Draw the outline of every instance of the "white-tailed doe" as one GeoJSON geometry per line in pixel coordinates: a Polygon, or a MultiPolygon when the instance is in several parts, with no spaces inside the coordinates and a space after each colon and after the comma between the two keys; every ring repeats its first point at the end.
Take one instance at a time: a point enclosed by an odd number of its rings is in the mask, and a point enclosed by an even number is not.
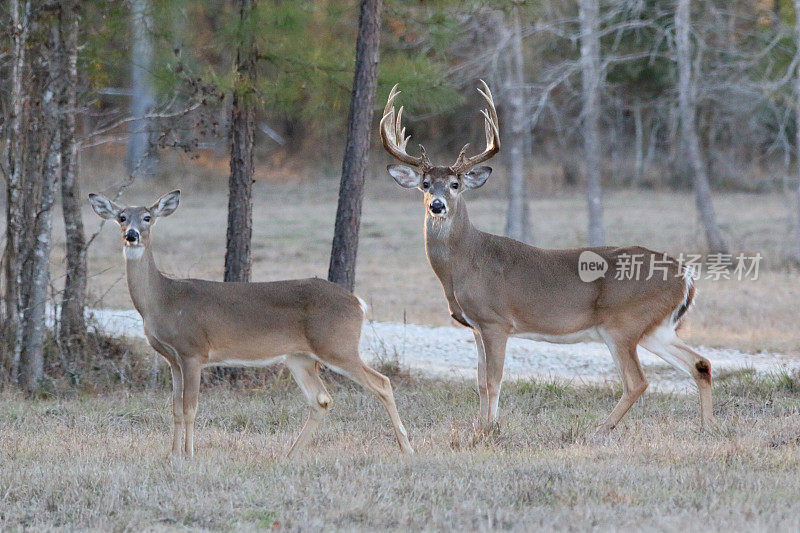
{"type": "Polygon", "coordinates": [[[393,103],[399,93],[393,87],[379,127],[385,150],[406,165],[388,165],[388,173],[404,188],[419,188],[424,194],[426,214],[424,231],[427,257],[444,290],[452,318],[473,330],[478,354],[479,427],[486,428],[496,421],[507,339],[511,335],[558,343],[570,343],[592,340],[606,343],[622,376],[623,396],[599,429],[611,430],[648,386],[637,353],[638,344],[694,378],[699,391],[701,422],[704,427],[713,421],[710,363],[679,339],[675,333],[695,294],[690,274],[679,262],[660,253],[638,247],[599,247],[559,250],[542,249],[478,230],[470,222],[462,192],[483,186],[493,169],[478,165],[494,156],[500,148],[498,119],[490,90],[484,82],[480,91],[488,106],[481,111],[485,119],[486,150],[468,158],[466,145],[452,166],[433,166],[420,145],[420,157],[407,154],[408,139],[401,124],[402,106],[396,115],[393,103]],[[646,265],[657,263],[659,270],[651,277],[645,267],[641,276],[618,276],[600,269],[626,261],[625,257],[635,257],[646,265]],[[582,276],[580,269],[581,255],[590,256],[587,275],[582,276]]]}
{"type": "Polygon", "coordinates": [[[123,207],[100,195],[89,195],[93,210],[103,218],[116,221],[122,230],[128,287],[133,304],[143,318],[145,335],[150,345],[169,362],[172,374],[174,427],[172,453],[180,454],[182,436],[186,436],[183,451],[188,456],[193,456],[193,433],[202,368],[210,365],[259,366],[283,359],[310,404],[310,412],[306,423],[288,453],[292,457],[306,446],[328,410],[331,399],[318,373],[320,363],[360,384],[375,393],[388,411],[398,442],[403,452],[414,453],[397,411],[389,379],[365,364],[359,356],[359,344],[366,307],[363,301],[335,284],[318,278],[258,283],[227,283],[193,279],[173,279],[165,276],[157,269],[151,249],[150,230],[157,219],[172,214],[178,206],[180,191],[173,191],[163,196],[150,207],[123,207]]]}

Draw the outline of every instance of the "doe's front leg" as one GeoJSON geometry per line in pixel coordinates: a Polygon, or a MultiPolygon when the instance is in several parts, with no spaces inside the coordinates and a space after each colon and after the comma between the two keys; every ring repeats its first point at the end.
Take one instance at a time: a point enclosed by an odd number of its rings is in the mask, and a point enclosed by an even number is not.
{"type": "Polygon", "coordinates": [[[185,439],[184,452],[185,456],[191,458],[194,454],[194,448],[193,444],[194,436],[194,426],[197,408],[200,383],[202,366],[198,358],[182,359],[181,367],[183,376],[183,415],[185,430],[185,439]]]}
{"type": "Polygon", "coordinates": [[[183,375],[180,366],[176,361],[168,360],[170,365],[172,384],[173,431],[173,435],[171,453],[174,456],[179,456],[181,452],[181,444],[184,431],[183,400],[183,375]]]}

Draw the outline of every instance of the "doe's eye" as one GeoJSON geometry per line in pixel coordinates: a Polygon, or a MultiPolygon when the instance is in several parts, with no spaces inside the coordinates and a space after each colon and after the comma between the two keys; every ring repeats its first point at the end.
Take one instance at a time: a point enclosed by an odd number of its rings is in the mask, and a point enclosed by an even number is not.
{"type": "Polygon", "coordinates": [[[127,219],[128,218],[124,215],[120,215],[119,217],[119,221],[121,222],[125,222],[127,219]]]}
{"type": "Polygon", "coordinates": [[[450,185],[451,188],[454,189],[454,190],[459,188],[459,183],[457,182],[452,182],[450,185]]]}
{"type": "Polygon", "coordinates": [[[422,186],[424,189],[428,189],[430,187],[430,183],[427,181],[423,181],[422,186]]]}

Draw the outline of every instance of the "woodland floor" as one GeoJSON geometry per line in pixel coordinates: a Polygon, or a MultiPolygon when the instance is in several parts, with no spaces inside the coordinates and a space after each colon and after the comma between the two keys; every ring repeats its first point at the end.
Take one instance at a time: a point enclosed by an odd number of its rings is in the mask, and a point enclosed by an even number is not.
{"type": "Polygon", "coordinates": [[[474,440],[472,426],[478,395],[472,383],[394,377],[397,403],[417,454],[403,457],[394,444],[390,424],[378,401],[343,379],[326,377],[334,402],[331,414],[302,459],[282,459],[307,412],[298,389],[285,370],[263,388],[251,390],[208,389],[201,394],[194,461],[166,459],[171,420],[166,381],[159,392],[129,392],[72,398],[27,400],[13,393],[0,394],[0,529],[176,530],[180,529],[389,530],[534,530],[542,528],[561,530],[796,530],[800,525],[797,503],[800,498],[800,382],[789,376],[766,378],[743,370],[717,377],[715,395],[718,426],[709,433],[701,433],[695,395],[654,393],[643,396],[611,436],[594,440],[593,429],[612,408],[621,391],[609,385],[573,387],[550,381],[511,381],[503,388],[500,429],[492,436],[474,440]]]}

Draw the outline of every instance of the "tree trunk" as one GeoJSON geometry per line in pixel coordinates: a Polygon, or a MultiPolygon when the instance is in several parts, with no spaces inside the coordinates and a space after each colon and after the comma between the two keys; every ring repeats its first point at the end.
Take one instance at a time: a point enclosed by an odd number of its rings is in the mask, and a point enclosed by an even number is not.
{"type": "Polygon", "coordinates": [[[707,244],[710,251],[716,253],[727,253],[727,249],[718,226],[712,200],[707,171],[702,154],[696,126],[694,99],[695,94],[694,78],[692,70],[690,31],[691,27],[690,0],[677,0],[675,15],[676,41],[676,50],[679,75],[679,105],[683,140],[692,170],[693,183],[695,194],[695,201],[706,235],[707,244]]]}
{"type": "Polygon", "coordinates": [[[583,125],[588,205],[588,239],[590,247],[604,244],[601,173],[602,159],[600,140],[600,116],[599,99],[601,79],[600,64],[599,23],[599,0],[579,0],[579,14],[581,33],[581,67],[582,77],[583,125]]]}
{"type": "Polygon", "coordinates": [[[53,206],[55,198],[55,187],[60,173],[61,159],[59,121],[59,97],[63,76],[60,66],[62,53],[59,27],[56,23],[50,29],[50,45],[39,48],[44,56],[43,66],[47,73],[41,88],[40,117],[30,117],[38,123],[37,128],[29,128],[36,136],[30,144],[46,152],[37,158],[44,163],[39,173],[39,164],[30,167],[38,172],[31,172],[27,179],[35,182],[41,176],[38,187],[33,187],[38,194],[32,225],[31,241],[25,263],[22,291],[26,298],[21,327],[22,335],[20,382],[26,391],[35,392],[41,387],[44,371],[45,314],[48,296],[53,206]]]}
{"type": "Polygon", "coordinates": [[[21,344],[20,331],[22,307],[20,288],[20,281],[22,270],[21,238],[23,234],[22,186],[24,166],[23,119],[25,93],[23,87],[23,81],[27,59],[26,55],[31,7],[31,1],[25,1],[21,14],[18,0],[10,0],[9,8],[11,17],[12,49],[12,67],[10,85],[10,96],[9,115],[6,119],[6,143],[4,156],[8,173],[6,197],[6,244],[4,256],[4,290],[3,309],[4,329],[3,334],[11,348],[9,366],[12,381],[18,381],[21,344]]]}
{"type": "Polygon", "coordinates": [[[253,0],[239,0],[239,18],[240,40],[237,46],[236,65],[236,80],[233,92],[230,126],[230,164],[228,217],[224,281],[249,281],[251,266],[252,206],[254,115],[252,100],[253,84],[256,80],[255,61],[256,57],[251,26],[248,22],[253,10],[253,0]]]}
{"type": "MultiPolygon", "coordinates": [[[[795,78],[795,101],[796,107],[795,111],[796,127],[796,145],[795,147],[797,163],[798,182],[797,187],[797,218],[796,251],[796,259],[800,264],[800,67],[797,67],[795,78]]],[[[797,42],[800,43],[800,0],[794,0],[794,6],[796,15],[795,32],[797,42]]]]}
{"type": "Polygon", "coordinates": [[[152,110],[155,104],[151,75],[153,64],[153,44],[150,33],[151,17],[149,0],[131,0],[131,14],[133,41],[131,64],[131,97],[130,104],[131,116],[137,119],[131,122],[126,163],[129,174],[152,175],[156,170],[156,162],[152,140],[154,136],[152,121],[143,117],[152,110]]]}
{"type": "Polygon", "coordinates": [[[377,80],[377,70],[379,57],[380,25],[382,0],[361,0],[355,62],[355,72],[348,121],[347,137],[343,163],[334,233],[328,275],[328,279],[351,291],[355,284],[355,272],[365,176],[370,140],[370,133],[377,80]]]}
{"type": "Polygon", "coordinates": [[[642,103],[637,97],[633,104],[632,112],[633,116],[635,131],[635,160],[633,178],[633,185],[637,187],[641,185],[644,173],[644,129],[642,115],[642,103]]]}
{"type": "Polygon", "coordinates": [[[503,25],[507,28],[510,48],[506,55],[508,70],[506,76],[507,83],[504,92],[507,98],[511,112],[511,133],[508,137],[510,168],[508,187],[508,206],[506,226],[506,235],[520,242],[532,243],[531,227],[527,201],[527,185],[525,177],[525,161],[531,147],[525,102],[524,75],[524,63],[520,23],[519,8],[515,5],[503,25]]]}
{"type": "Polygon", "coordinates": [[[66,238],[66,275],[61,305],[59,338],[64,359],[71,364],[84,355],[86,336],[85,307],[87,276],[85,237],[81,213],[81,200],[77,178],[76,108],[77,104],[77,40],[79,16],[77,3],[73,0],[63,3],[59,21],[61,29],[62,61],[64,80],[60,93],[59,104],[60,112],[59,131],[61,139],[61,195],[66,238]]]}

